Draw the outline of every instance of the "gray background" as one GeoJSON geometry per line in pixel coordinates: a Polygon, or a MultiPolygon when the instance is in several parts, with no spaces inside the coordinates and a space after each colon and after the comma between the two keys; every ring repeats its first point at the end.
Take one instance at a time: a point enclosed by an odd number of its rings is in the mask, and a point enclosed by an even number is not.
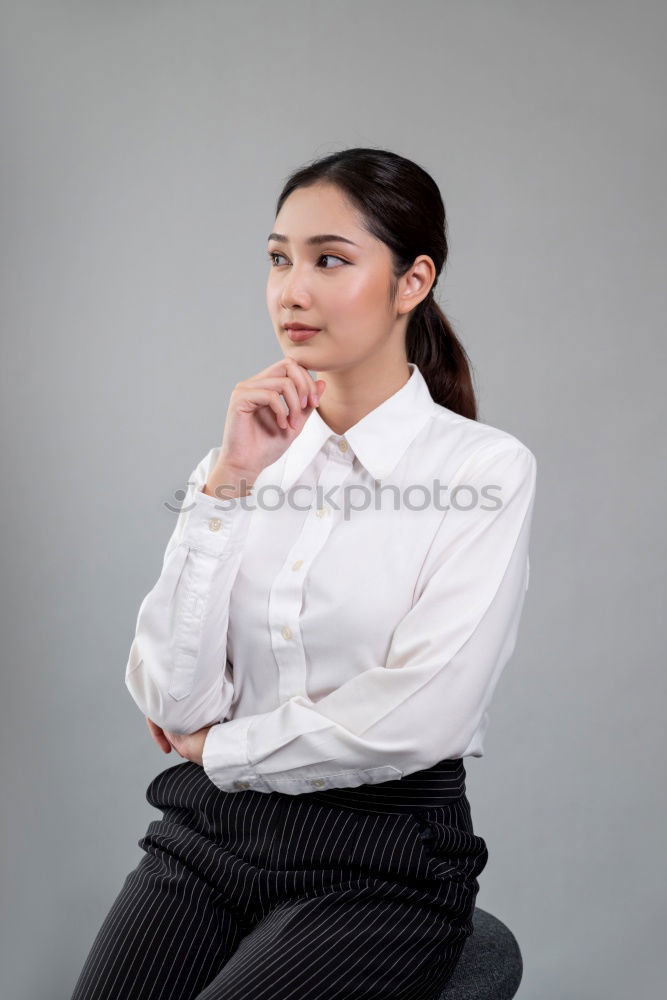
{"type": "Polygon", "coordinates": [[[664,985],[665,447],[665,7],[656,2],[267,2],[33,2],[2,3],[2,465],[4,476],[2,637],[2,995],[18,1000],[68,999],[94,936],[127,873],[142,857],[136,842],[156,813],[143,798],[152,776],[181,759],[160,753],[123,683],[139,603],[157,577],[174,516],[166,508],[198,460],[220,440],[231,387],[281,356],[265,305],[266,245],[276,197],[286,173],[310,158],[354,144],[387,147],[419,161],[441,186],[450,224],[451,256],[438,296],[473,359],[482,420],[517,434],[538,456],[538,477],[529,589],[518,646],[496,693],[484,759],[467,759],[472,815],[491,852],[477,902],[507,922],[521,943],[526,967],[519,997],[601,999],[656,996],[664,985]]]}

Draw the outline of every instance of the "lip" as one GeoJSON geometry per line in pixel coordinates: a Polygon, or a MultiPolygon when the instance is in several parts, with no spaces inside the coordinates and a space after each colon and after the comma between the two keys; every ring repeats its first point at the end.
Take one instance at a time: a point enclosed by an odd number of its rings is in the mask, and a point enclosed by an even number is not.
{"type": "Polygon", "coordinates": [[[286,331],[291,341],[296,342],[301,342],[309,339],[321,331],[317,329],[299,329],[287,328],[286,331]]]}

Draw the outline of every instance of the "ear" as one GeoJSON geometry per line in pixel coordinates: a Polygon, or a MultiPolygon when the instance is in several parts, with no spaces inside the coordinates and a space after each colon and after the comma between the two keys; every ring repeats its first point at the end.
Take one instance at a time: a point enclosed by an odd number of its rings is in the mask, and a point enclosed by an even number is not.
{"type": "Polygon", "coordinates": [[[404,314],[414,309],[428,294],[437,277],[435,266],[431,258],[427,255],[419,255],[407,271],[399,280],[399,287],[397,301],[398,314],[404,314]]]}

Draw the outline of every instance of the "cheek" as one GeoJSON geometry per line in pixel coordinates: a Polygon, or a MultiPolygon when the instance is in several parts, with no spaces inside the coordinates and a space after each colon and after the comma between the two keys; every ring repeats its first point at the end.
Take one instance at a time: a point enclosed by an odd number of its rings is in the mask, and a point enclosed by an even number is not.
{"type": "Polygon", "coordinates": [[[341,285],[331,305],[333,310],[346,315],[354,314],[362,323],[365,317],[369,320],[377,316],[378,311],[383,310],[385,306],[386,291],[384,286],[379,281],[370,279],[366,276],[361,275],[341,285]]]}

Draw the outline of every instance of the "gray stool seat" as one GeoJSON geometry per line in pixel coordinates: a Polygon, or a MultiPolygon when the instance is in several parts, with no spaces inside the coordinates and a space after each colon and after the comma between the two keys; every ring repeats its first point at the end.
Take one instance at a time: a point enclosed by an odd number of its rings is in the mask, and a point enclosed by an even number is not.
{"type": "Polygon", "coordinates": [[[490,913],[476,907],[473,914],[473,932],[467,940],[455,971],[440,996],[440,1000],[509,1000],[515,996],[521,981],[523,969],[522,957],[517,941],[508,927],[490,913]]]}

